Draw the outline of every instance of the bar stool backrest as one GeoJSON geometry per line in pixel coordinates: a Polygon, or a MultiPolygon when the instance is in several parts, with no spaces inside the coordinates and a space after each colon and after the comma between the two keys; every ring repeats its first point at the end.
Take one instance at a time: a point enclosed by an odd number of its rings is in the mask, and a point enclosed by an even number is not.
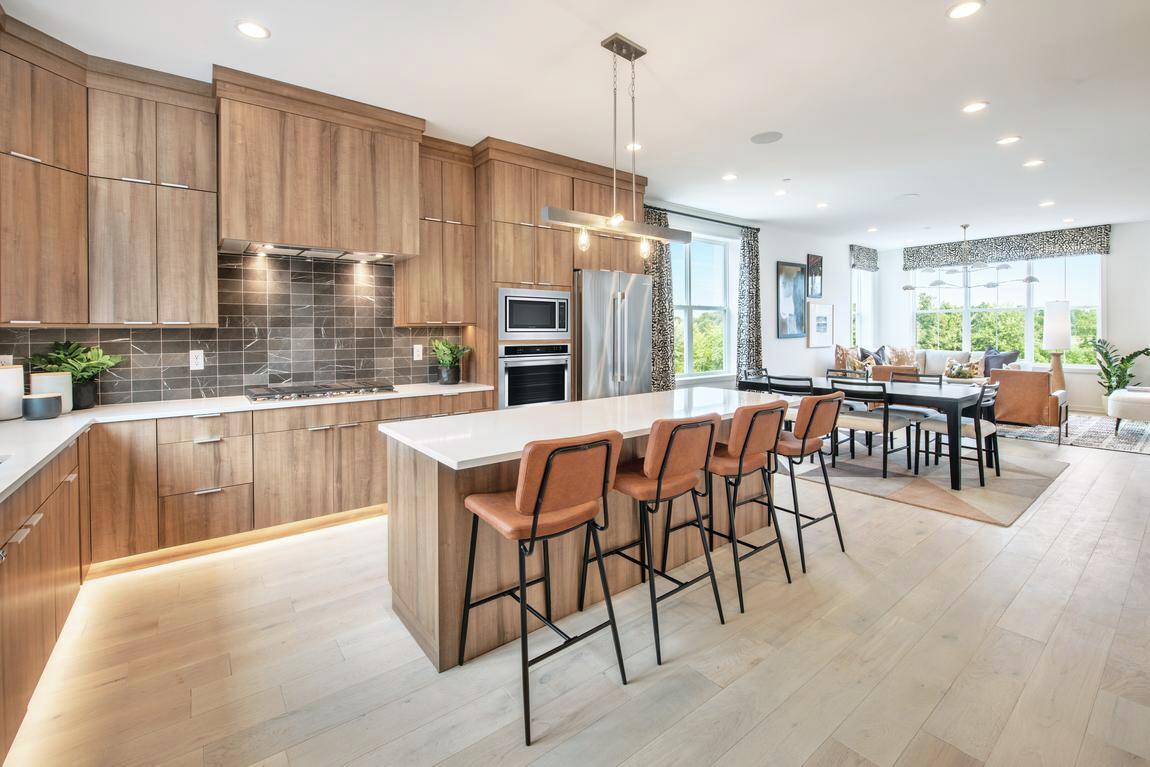
{"type": "Polygon", "coordinates": [[[812,377],[790,376],[783,376],[767,375],[768,392],[797,395],[810,395],[814,394],[812,377]]]}
{"type": "Polygon", "coordinates": [[[843,391],[834,391],[829,394],[805,397],[800,403],[798,412],[795,418],[793,434],[800,439],[823,437],[831,433],[835,428],[844,397],[843,391]]]}
{"type": "Polygon", "coordinates": [[[727,447],[728,454],[732,456],[742,456],[748,454],[760,454],[775,451],[783,426],[788,405],[785,401],[779,400],[774,402],[739,407],[734,414],[727,447]]]}
{"type": "Polygon", "coordinates": [[[579,505],[602,498],[613,484],[623,441],[623,435],[617,431],[606,431],[569,438],[534,441],[525,446],[521,460],[515,501],[516,511],[525,515],[550,512],[579,505]]]}
{"type": "Polygon", "coordinates": [[[705,469],[709,461],[721,421],[718,413],[696,417],[677,419],[660,419],[653,422],[647,444],[643,467],[643,474],[650,479],[660,479],[705,469]]]}
{"type": "Polygon", "coordinates": [[[870,380],[887,382],[891,381],[894,374],[917,373],[917,368],[912,366],[875,365],[871,371],[870,380]]]}

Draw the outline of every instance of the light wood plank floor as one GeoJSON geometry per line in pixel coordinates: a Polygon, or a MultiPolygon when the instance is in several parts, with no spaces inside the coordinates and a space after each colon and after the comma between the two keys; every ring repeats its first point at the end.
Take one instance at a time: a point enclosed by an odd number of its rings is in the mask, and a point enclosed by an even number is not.
{"type": "MultiPolygon", "coordinates": [[[[387,606],[385,519],[374,519],[100,580],[85,585],[9,759],[8,765],[447,765],[519,764],[736,765],[1146,765],[1150,756],[1150,457],[1004,440],[1003,452],[1025,451],[1070,462],[1070,468],[1012,528],[1001,528],[848,492],[838,493],[848,552],[840,554],[829,523],[808,529],[808,575],[799,574],[792,520],[782,520],[796,576],[789,586],[773,551],[745,562],[746,615],[738,615],[729,548],[715,553],[729,623],[719,626],[706,583],[661,607],[665,665],[655,667],[646,591],[634,588],[616,598],[631,685],[620,687],[608,633],[534,667],[532,674],[535,746],[522,746],[517,645],[511,644],[443,675],[435,672],[387,606]]],[[[808,510],[825,505],[820,486],[802,481],[799,492],[808,510]]],[[[572,628],[601,619],[599,607],[564,620],[572,628]]],[[[531,636],[536,652],[555,641],[548,631],[531,636]]]]}

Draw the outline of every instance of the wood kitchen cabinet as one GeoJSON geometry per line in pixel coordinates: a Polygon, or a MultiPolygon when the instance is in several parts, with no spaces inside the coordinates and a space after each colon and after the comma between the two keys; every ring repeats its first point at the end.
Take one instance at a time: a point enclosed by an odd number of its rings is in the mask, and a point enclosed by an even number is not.
{"type": "Polygon", "coordinates": [[[634,240],[592,233],[590,237],[590,247],[586,252],[576,249],[574,259],[576,269],[599,269],[642,274],[644,270],[644,260],[639,249],[640,243],[634,240]]]}
{"type": "Polygon", "coordinates": [[[490,165],[490,188],[491,218],[495,221],[532,226],[538,220],[534,204],[535,176],[535,169],[500,161],[492,161],[490,165]]]}
{"type": "Polygon", "coordinates": [[[156,180],[162,185],[211,192],[217,191],[217,157],[216,140],[217,128],[216,115],[212,113],[158,102],[156,106],[156,180]]]}
{"type": "Polygon", "coordinates": [[[524,285],[533,285],[535,281],[535,231],[534,227],[497,221],[493,221],[490,225],[492,264],[492,278],[493,282],[524,285]]]}
{"type": "Polygon", "coordinates": [[[444,322],[449,325],[457,326],[477,323],[475,276],[475,228],[468,226],[443,223],[443,284],[442,297],[444,322]]]}
{"type": "Polygon", "coordinates": [[[114,179],[130,179],[146,183],[155,183],[157,176],[157,151],[156,102],[142,98],[92,89],[88,93],[88,173],[93,176],[114,179]]]}
{"type": "Polygon", "coordinates": [[[420,169],[418,144],[414,141],[382,133],[332,124],[333,144],[332,181],[332,244],[340,249],[410,255],[420,253],[419,243],[420,169]]]}
{"type": "Polygon", "coordinates": [[[0,50],[0,152],[21,155],[47,165],[80,173],[88,172],[86,88],[80,84],[0,50]]]}
{"type": "Polygon", "coordinates": [[[622,213],[626,221],[644,220],[644,194],[640,191],[637,195],[633,206],[629,177],[625,184],[621,178],[618,187],[617,201],[614,197],[611,185],[580,179],[573,179],[573,203],[576,210],[587,212],[609,217],[615,212],[622,213]],[[612,210],[616,205],[618,210],[612,210]]]}
{"type": "Polygon", "coordinates": [[[475,227],[424,220],[420,222],[421,256],[395,264],[395,277],[397,289],[396,325],[458,325],[473,324],[477,321],[475,286],[475,227]]]}
{"type": "Polygon", "coordinates": [[[535,264],[534,281],[536,285],[546,288],[557,287],[570,287],[573,279],[575,240],[576,235],[572,230],[566,229],[538,227],[535,231],[535,264]]]}
{"type": "Polygon", "coordinates": [[[568,175],[540,170],[536,169],[534,173],[534,201],[533,206],[534,220],[537,225],[546,226],[542,216],[542,208],[547,207],[553,207],[569,209],[573,208],[573,179],[568,175]]]}
{"type": "Polygon", "coordinates": [[[84,324],[88,322],[88,262],[87,193],[85,177],[79,174],[0,154],[0,323],[84,324]]]}
{"type": "Polygon", "coordinates": [[[342,425],[335,428],[336,448],[334,468],[335,508],[340,511],[354,510],[387,502],[387,438],[377,429],[381,421],[342,425]]]}
{"type": "Polygon", "coordinates": [[[217,218],[216,195],[208,192],[161,187],[156,190],[156,217],[155,266],[158,321],[162,324],[216,325],[218,321],[217,218]]]}
{"type": "Polygon", "coordinates": [[[422,156],[420,160],[420,216],[425,219],[454,224],[475,225],[474,171],[473,166],[422,156]]]}
{"type": "Polygon", "coordinates": [[[157,320],[157,189],[153,185],[100,178],[89,178],[89,320],[94,324],[105,323],[150,324],[157,320]]]}
{"type": "Polygon", "coordinates": [[[256,434],[254,438],[254,525],[256,529],[327,515],[336,511],[333,479],[336,442],[332,425],[256,434]]]}
{"type": "Polygon", "coordinates": [[[250,531],[254,526],[253,499],[253,485],[249,483],[164,497],[160,501],[159,543],[161,547],[170,547],[250,531]]]}
{"type": "Polygon", "coordinates": [[[158,446],[158,493],[161,497],[252,483],[252,436],[246,435],[229,437],[214,437],[191,441],[162,444],[158,446]]]}
{"type": "Polygon", "coordinates": [[[92,562],[100,562],[155,550],[158,546],[158,485],[156,422],[152,420],[97,424],[89,431],[89,449],[94,465],[89,481],[92,546],[92,562]]]}

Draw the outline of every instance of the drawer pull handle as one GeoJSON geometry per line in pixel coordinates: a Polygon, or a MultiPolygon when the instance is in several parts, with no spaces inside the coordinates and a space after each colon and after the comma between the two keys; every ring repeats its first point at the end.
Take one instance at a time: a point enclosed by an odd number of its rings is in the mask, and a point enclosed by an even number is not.
{"type": "Polygon", "coordinates": [[[448,219],[444,219],[444,223],[460,225],[463,223],[460,221],[448,219]]]}
{"type": "Polygon", "coordinates": [[[172,188],[183,189],[190,189],[189,185],[180,183],[166,182],[160,182],[160,186],[172,188]]]}
{"type": "Polygon", "coordinates": [[[125,325],[153,325],[155,322],[149,321],[137,320],[139,321],[123,321],[122,324],[125,325]]]}
{"type": "Polygon", "coordinates": [[[9,321],[12,325],[13,324],[39,325],[43,322],[40,320],[18,319],[14,319],[9,321]]]}
{"type": "Polygon", "coordinates": [[[78,473],[72,473],[65,477],[63,481],[71,483],[74,482],[78,479],[78,473]]]}
{"type": "Polygon", "coordinates": [[[309,427],[306,429],[310,432],[314,432],[330,430],[332,428],[329,424],[328,426],[319,426],[309,427]]]}
{"type": "Polygon", "coordinates": [[[120,177],[120,180],[126,182],[142,184],[149,184],[154,183],[150,180],[145,179],[130,177],[120,177]]]}
{"type": "Polygon", "coordinates": [[[341,429],[357,427],[361,425],[360,423],[345,423],[341,424],[334,425],[334,428],[341,429]]]}
{"type": "Polygon", "coordinates": [[[428,324],[441,325],[444,323],[441,321],[435,321],[427,320],[426,323],[428,324]]]}
{"type": "Polygon", "coordinates": [[[424,218],[429,221],[437,222],[441,222],[442,220],[443,219],[428,216],[424,218]]]}
{"type": "Polygon", "coordinates": [[[180,326],[185,325],[189,325],[192,323],[189,321],[161,321],[161,325],[178,325],[180,326]]]}
{"type": "Polygon", "coordinates": [[[38,163],[43,163],[41,158],[26,154],[15,151],[10,151],[9,154],[14,157],[38,163]]]}
{"type": "Polygon", "coordinates": [[[25,524],[25,527],[30,530],[36,526],[43,520],[44,514],[40,512],[37,512],[30,517],[25,524]]]}
{"type": "Polygon", "coordinates": [[[196,414],[190,417],[194,418],[193,419],[222,417],[222,413],[210,413],[206,414],[196,414]]]}
{"type": "Polygon", "coordinates": [[[517,222],[520,223],[518,224],[523,226],[534,227],[535,225],[534,223],[524,222],[517,222]]]}
{"type": "Polygon", "coordinates": [[[16,544],[21,544],[27,537],[31,531],[29,528],[22,528],[13,535],[9,541],[9,545],[16,544]]]}
{"type": "Polygon", "coordinates": [[[197,439],[193,440],[193,444],[210,444],[215,443],[222,442],[223,438],[221,435],[216,437],[197,439]]]}
{"type": "Polygon", "coordinates": [[[214,488],[206,489],[194,491],[193,494],[198,496],[203,495],[213,494],[222,492],[223,488],[218,487],[214,488]]]}

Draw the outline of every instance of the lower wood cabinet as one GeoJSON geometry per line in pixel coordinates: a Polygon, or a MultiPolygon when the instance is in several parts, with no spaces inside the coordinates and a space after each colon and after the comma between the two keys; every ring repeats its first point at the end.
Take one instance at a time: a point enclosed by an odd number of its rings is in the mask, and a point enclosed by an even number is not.
{"type": "Polygon", "coordinates": [[[336,509],[340,511],[353,510],[387,502],[387,439],[378,429],[380,421],[338,426],[335,431],[336,450],[333,471],[336,509]]]}
{"type": "Polygon", "coordinates": [[[254,518],[256,529],[322,516],[335,512],[335,495],[332,483],[335,451],[333,426],[315,426],[309,428],[256,434],[254,438],[254,459],[255,495],[254,518]]]}
{"type": "Polygon", "coordinates": [[[159,541],[161,547],[170,547],[250,531],[254,525],[253,500],[253,487],[250,483],[163,497],[160,502],[159,541]]]}
{"type": "Polygon", "coordinates": [[[252,480],[252,437],[248,435],[228,437],[208,437],[193,441],[164,444],[158,446],[158,494],[162,497],[243,484],[250,484],[252,480]]]}
{"type": "Polygon", "coordinates": [[[156,420],[95,424],[89,434],[89,448],[94,469],[90,477],[90,492],[92,543],[92,561],[100,562],[155,550],[158,546],[158,481],[156,435],[156,420]]]}

